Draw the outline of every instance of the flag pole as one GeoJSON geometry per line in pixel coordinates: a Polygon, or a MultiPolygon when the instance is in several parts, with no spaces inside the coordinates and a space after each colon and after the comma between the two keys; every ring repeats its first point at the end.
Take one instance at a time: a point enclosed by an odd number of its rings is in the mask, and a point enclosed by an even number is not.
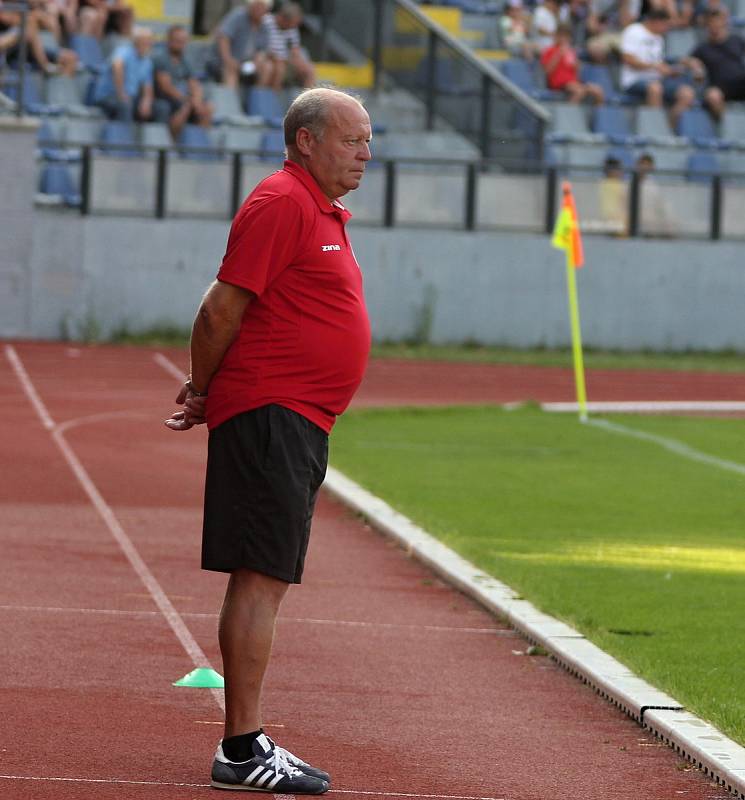
{"type": "Polygon", "coordinates": [[[587,422],[587,402],[581,334],[581,330],[577,292],[576,269],[573,263],[571,250],[567,249],[566,258],[566,266],[570,321],[572,341],[573,359],[576,393],[580,422],[587,422]]]}

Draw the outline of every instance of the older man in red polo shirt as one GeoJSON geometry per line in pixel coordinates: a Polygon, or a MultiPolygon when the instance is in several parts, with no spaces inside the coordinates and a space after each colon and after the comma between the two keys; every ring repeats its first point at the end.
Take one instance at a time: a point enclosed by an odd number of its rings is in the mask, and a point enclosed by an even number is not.
{"type": "Polygon", "coordinates": [[[218,631],[225,678],[226,719],[224,736],[213,761],[212,784],[216,788],[319,795],[329,789],[330,776],[275,744],[261,729],[260,690],[271,650],[276,616],[288,586],[301,580],[315,500],[326,471],[328,435],[337,416],[345,410],[362,379],[370,346],[370,328],[364,301],[362,279],[345,227],[350,215],[338,198],[358,187],[370,156],[371,125],[368,115],[356,98],[332,89],[311,89],[298,96],[287,112],[283,125],[288,156],[283,169],[261,182],[248,197],[233,222],[223,262],[198,311],[191,335],[191,374],[176,401],[184,407],[165,422],[172,430],[185,430],[206,420],[210,432],[206,483],[202,567],[230,573],[218,631]]]}

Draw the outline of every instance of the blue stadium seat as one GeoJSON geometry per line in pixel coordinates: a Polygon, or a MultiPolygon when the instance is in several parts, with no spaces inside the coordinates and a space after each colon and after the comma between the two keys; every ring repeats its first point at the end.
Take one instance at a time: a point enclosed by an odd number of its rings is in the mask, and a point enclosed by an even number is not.
{"type": "Polygon", "coordinates": [[[504,76],[525,92],[529,94],[535,93],[539,88],[532,68],[524,59],[510,59],[501,62],[501,70],[504,76]]]}
{"type": "Polygon", "coordinates": [[[702,109],[689,109],[681,114],[678,122],[677,131],[678,135],[688,138],[691,142],[700,147],[716,147],[719,143],[718,137],[711,118],[707,112],[702,109]]]}
{"type": "Polygon", "coordinates": [[[281,127],[284,110],[277,94],[274,90],[264,87],[252,87],[248,89],[246,96],[246,113],[251,116],[258,116],[263,118],[267,124],[277,127],[281,127]]]}
{"type": "Polygon", "coordinates": [[[635,143],[639,140],[631,131],[629,120],[624,110],[617,106],[599,106],[593,109],[591,127],[593,132],[605,135],[611,143],[622,145],[635,143]]]}
{"type": "Polygon", "coordinates": [[[275,162],[283,160],[285,151],[284,136],[283,131],[274,130],[265,132],[262,137],[261,146],[261,160],[275,162]]]}
{"type": "Polygon", "coordinates": [[[189,124],[184,126],[178,140],[178,145],[184,148],[196,148],[196,150],[188,149],[182,150],[180,154],[182,158],[189,160],[208,161],[212,161],[219,160],[221,157],[209,135],[208,131],[202,126],[189,124]]]}
{"type": "Polygon", "coordinates": [[[100,134],[100,143],[108,145],[117,145],[117,147],[108,147],[103,151],[108,155],[127,158],[139,157],[141,154],[137,147],[135,133],[135,128],[132,123],[117,121],[109,121],[104,124],[100,134]]]}
{"type": "Polygon", "coordinates": [[[64,122],[56,118],[50,118],[42,120],[37,133],[37,140],[42,158],[46,161],[63,162],[76,162],[80,160],[81,154],[79,149],[70,149],[63,146],[65,139],[65,129],[64,122]]]}
{"type": "Polygon", "coordinates": [[[718,160],[712,152],[708,151],[697,151],[690,155],[687,163],[686,176],[689,181],[703,183],[710,183],[714,175],[719,174],[721,171],[718,160]]]}
{"type": "Polygon", "coordinates": [[[598,64],[587,63],[583,62],[580,66],[580,80],[585,83],[591,83],[599,85],[603,90],[606,104],[623,104],[627,102],[623,95],[616,90],[611,72],[607,66],[598,64]]]}
{"type": "Polygon", "coordinates": [[[740,143],[745,142],[745,113],[741,110],[732,108],[728,108],[724,116],[722,123],[722,136],[727,140],[734,143],[740,143]]]}
{"type": "MultiPolygon", "coordinates": [[[[39,75],[28,70],[24,73],[23,86],[23,105],[26,112],[33,115],[59,115],[62,110],[61,106],[44,103],[42,96],[41,80],[39,75]]],[[[20,85],[16,81],[18,77],[18,73],[9,70],[6,74],[11,80],[5,84],[3,90],[4,94],[13,101],[18,101],[20,85]]]]}
{"type": "Polygon", "coordinates": [[[80,193],[74,182],[69,169],[64,164],[53,163],[44,165],[40,176],[39,190],[42,194],[59,198],[68,206],[79,206],[81,201],[80,193]]]}
{"type": "Polygon", "coordinates": [[[95,37],[81,34],[76,34],[70,37],[70,45],[72,50],[77,54],[80,64],[85,68],[94,72],[98,72],[102,70],[106,61],[99,42],[95,37]]]}

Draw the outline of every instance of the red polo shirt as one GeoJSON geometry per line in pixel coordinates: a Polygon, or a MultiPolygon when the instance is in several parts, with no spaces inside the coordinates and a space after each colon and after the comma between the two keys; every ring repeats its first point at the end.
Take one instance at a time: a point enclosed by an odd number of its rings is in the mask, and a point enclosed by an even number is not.
{"type": "Polygon", "coordinates": [[[207,405],[207,422],[210,430],[236,414],[273,403],[295,410],[329,433],[337,416],[345,410],[362,379],[370,347],[370,326],[364,301],[362,276],[344,226],[351,215],[338,200],[330,202],[311,175],[293,162],[285,161],[283,169],[261,182],[244,202],[232,225],[225,254],[217,279],[249,290],[257,296],[247,307],[238,333],[210,384],[207,405]]]}

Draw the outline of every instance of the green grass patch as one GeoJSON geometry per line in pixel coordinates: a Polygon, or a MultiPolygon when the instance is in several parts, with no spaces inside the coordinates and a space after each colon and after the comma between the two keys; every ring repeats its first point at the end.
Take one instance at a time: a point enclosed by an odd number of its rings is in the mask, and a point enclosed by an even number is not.
{"type": "MultiPolygon", "coordinates": [[[[489,363],[540,366],[572,367],[571,350],[536,349],[526,350],[476,345],[376,344],[373,348],[373,356],[380,358],[400,358],[416,360],[428,359],[472,363],[489,363]]],[[[658,370],[738,372],[745,372],[745,356],[732,352],[705,353],[701,352],[681,353],[624,352],[587,349],[584,354],[585,367],[596,369],[643,369],[658,370]]]]}
{"type": "MultiPolygon", "coordinates": [[[[676,456],[656,445],[579,424],[573,416],[544,413],[533,407],[508,412],[495,407],[478,408],[369,410],[348,413],[339,422],[331,444],[333,464],[433,533],[445,543],[543,609],[569,623],[642,676],[745,745],[745,478],[676,456]]],[[[745,461],[745,424],[736,420],[617,417],[624,425],[680,439],[719,457],[745,461]]]]}

